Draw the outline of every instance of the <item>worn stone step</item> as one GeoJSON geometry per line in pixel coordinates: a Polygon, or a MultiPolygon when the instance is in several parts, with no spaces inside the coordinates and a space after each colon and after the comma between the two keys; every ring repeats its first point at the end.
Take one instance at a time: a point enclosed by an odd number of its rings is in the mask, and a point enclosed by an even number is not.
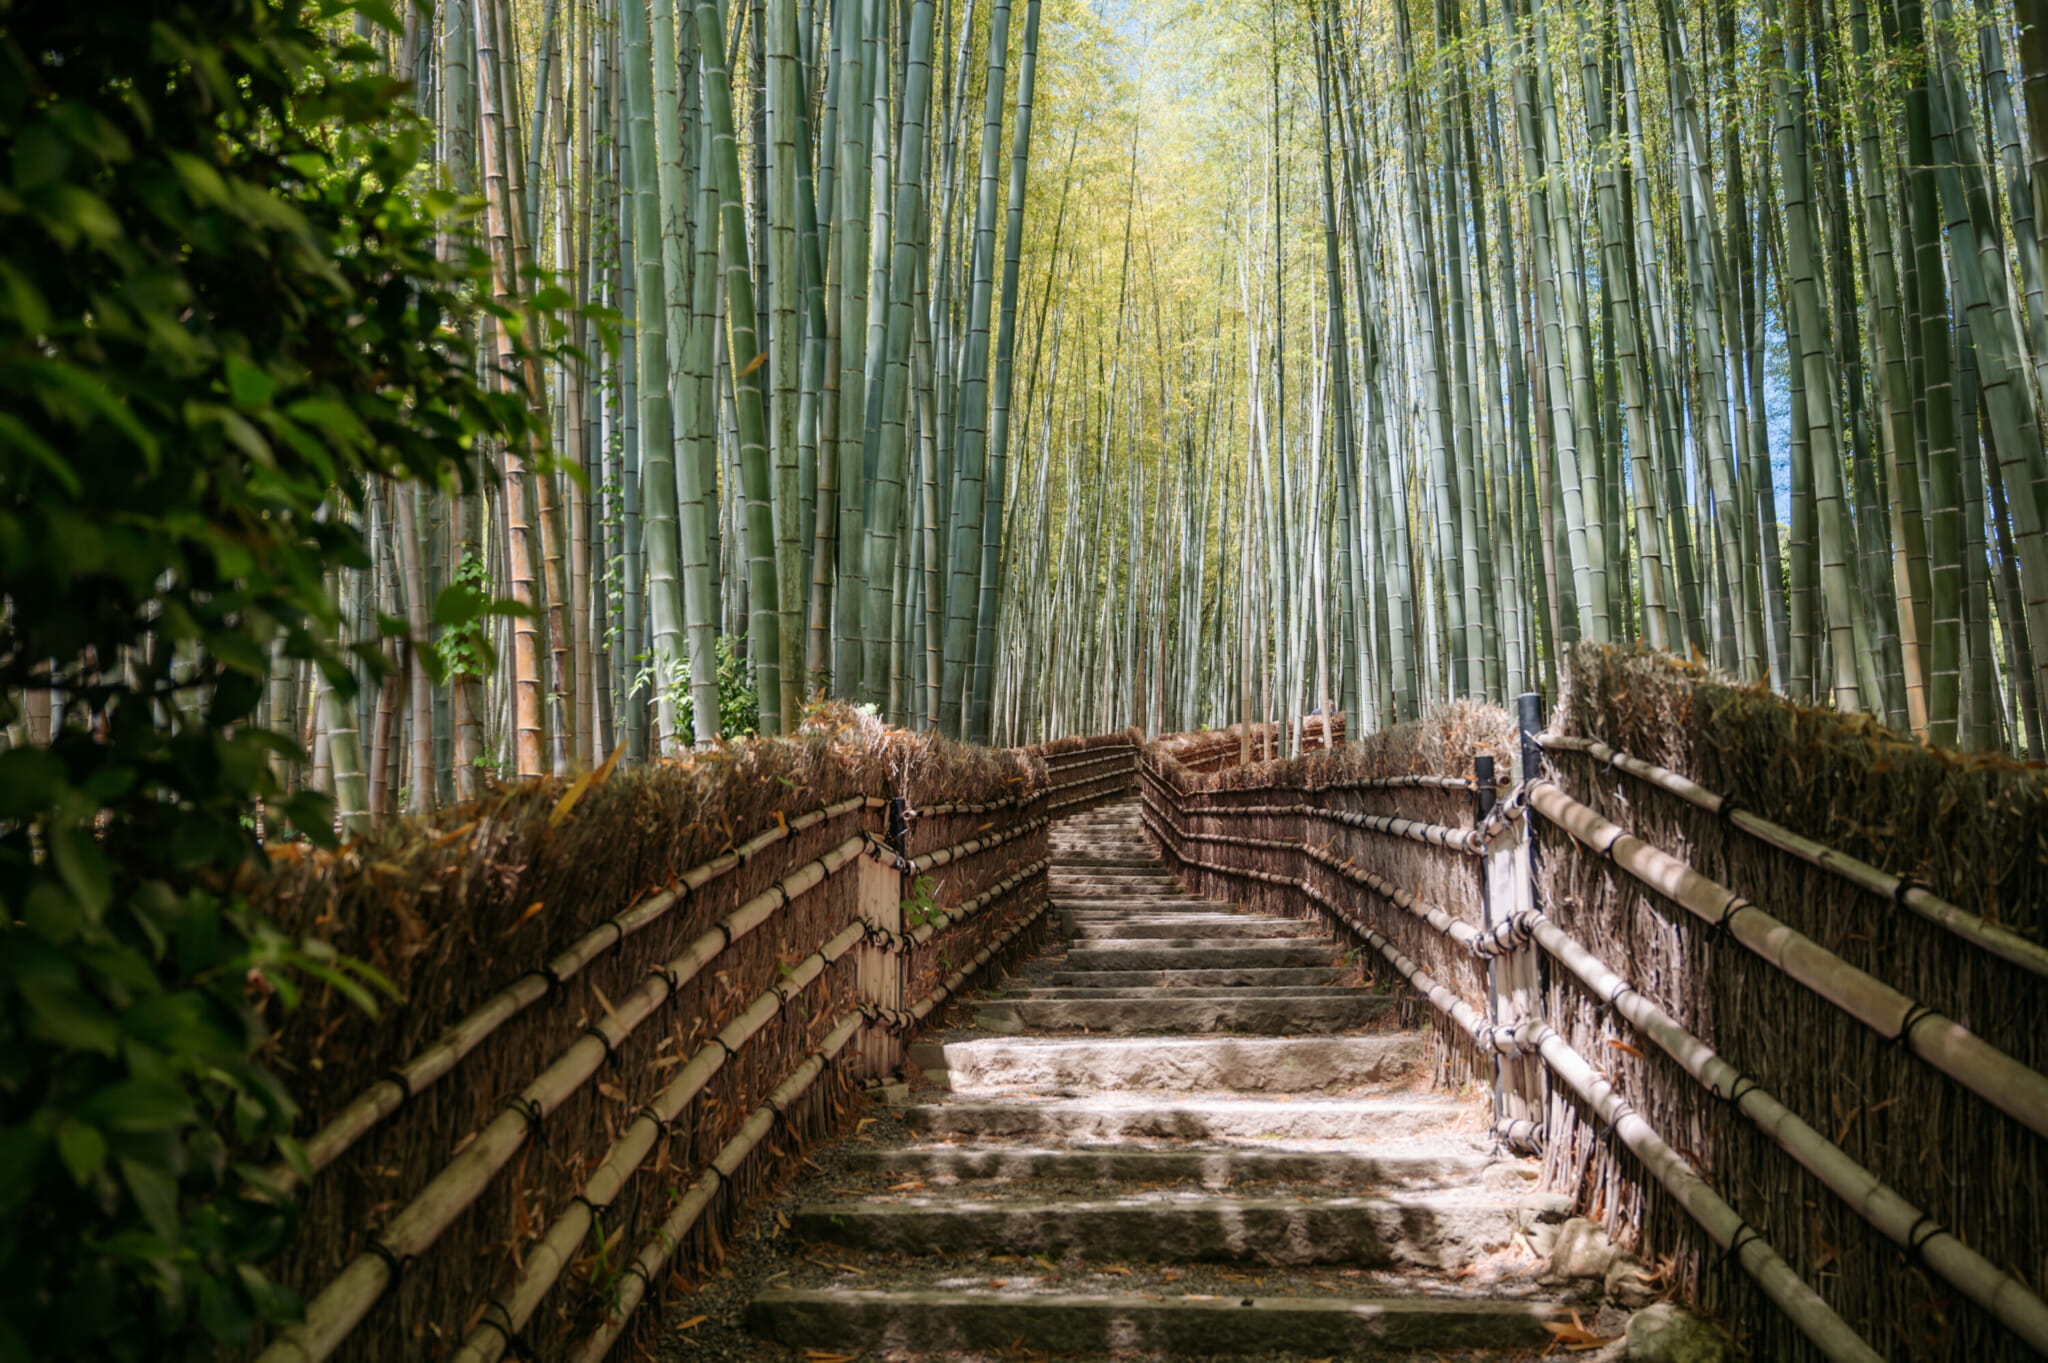
{"type": "Polygon", "coordinates": [[[1299,920],[1257,918],[1244,915],[1213,915],[1208,918],[1169,916],[1148,914],[1073,924],[1069,935],[1078,941],[1154,939],[1183,940],[1216,938],[1225,939],[1295,940],[1321,939],[1323,935],[1315,925],[1299,920]]]}
{"type": "Polygon", "coordinates": [[[1065,958],[1069,970],[1170,970],[1330,966],[1339,952],[1334,942],[1304,944],[1251,941],[1229,944],[1207,939],[1094,939],[1086,946],[1070,947],[1065,958]]]}
{"type": "Polygon", "coordinates": [[[1097,885],[1069,894],[1053,891],[1053,907],[1064,913],[1078,913],[1111,919],[1163,913],[1229,913],[1243,917],[1254,917],[1226,898],[1188,898],[1174,894],[1107,894],[1097,885]]]}
{"type": "MultiPolygon", "coordinates": [[[[1061,986],[1037,986],[991,991],[984,997],[991,1002],[1015,999],[1209,999],[1242,997],[1249,992],[1262,996],[1287,998],[1378,994],[1383,991],[1364,986],[1329,984],[1294,986],[1280,985],[1234,986],[1185,986],[1168,988],[1155,983],[1148,986],[1111,987],[1061,986]]],[[[1119,972],[1092,972],[1096,975],[1119,972]]],[[[1086,973],[1079,978],[1092,978],[1086,973]]]]}
{"type": "Polygon", "coordinates": [[[1081,1294],[1021,1288],[976,1291],[772,1290],[752,1299],[747,1310],[747,1326],[758,1335],[793,1348],[926,1352],[973,1351],[1008,1354],[1018,1345],[1037,1353],[1099,1358],[1143,1352],[1178,1358],[1214,1354],[1307,1357],[1351,1356],[1470,1349],[1523,1350],[1544,1347],[1555,1340],[1543,1323],[1563,1317],[1549,1303],[1436,1297],[1154,1297],[1130,1293],[1081,1294]]]}
{"type": "Polygon", "coordinates": [[[1274,1036],[1336,1032],[1370,1026],[1387,1016],[1395,1003],[1390,995],[1265,996],[1247,993],[1233,997],[1183,998],[1164,991],[1152,998],[1089,1000],[1019,998],[981,1004],[977,1009],[977,1025],[995,1031],[1077,1030],[1124,1035],[1155,1033],[1233,1033],[1274,1036]]]}
{"type": "Polygon", "coordinates": [[[1091,987],[1114,988],[1155,987],[1174,989],[1185,987],[1250,987],[1331,985],[1352,974],[1342,967],[1323,965],[1304,967],[1264,967],[1255,965],[1213,968],[1128,970],[1107,968],[1055,971],[1048,976],[1048,984],[1057,987],[1091,987]]]}
{"type": "Polygon", "coordinates": [[[901,1110],[907,1127],[922,1133],[963,1137],[1029,1137],[1089,1141],[1153,1138],[1191,1140],[1282,1142],[1300,1141],[1403,1142],[1431,1133],[1444,1133],[1468,1118],[1476,1131],[1483,1123],[1469,1104],[1429,1095],[1393,1098],[1304,1098],[1293,1100],[1201,1094],[1177,1101],[1154,1095],[1099,1094],[1081,1098],[983,1100],[969,1099],[912,1104],[901,1110]]]}
{"type": "Polygon", "coordinates": [[[1031,1038],[915,1043],[908,1056],[938,1086],[959,1094],[1005,1088],[1126,1090],[1219,1090],[1244,1093],[1302,1093],[1397,1080],[1425,1062],[1425,1044],[1414,1032],[1362,1036],[1205,1039],[1165,1038],[1133,1040],[1031,1038]]]}
{"type": "Polygon", "coordinates": [[[1184,1182],[1215,1188],[1253,1182],[1330,1185],[1356,1189],[1417,1186],[1478,1177],[1490,1161],[1489,1155],[1427,1148],[1381,1153],[1183,1147],[1151,1149],[1114,1145],[1055,1148],[979,1147],[914,1147],[854,1150],[846,1154],[846,1168],[855,1173],[926,1181],[1030,1180],[1154,1184],[1184,1182]]]}
{"type": "Polygon", "coordinates": [[[1257,1263],[1278,1266],[1330,1264],[1451,1270],[1508,1244],[1515,1227],[1512,1202],[1481,1192],[1395,1192],[1339,1198],[1225,1197],[1175,1191],[1091,1200],[964,1200],[912,1195],[896,1201],[800,1206],[791,1213],[791,1233],[800,1240],[871,1251],[947,1255],[1003,1253],[1098,1260],[1257,1263]]]}

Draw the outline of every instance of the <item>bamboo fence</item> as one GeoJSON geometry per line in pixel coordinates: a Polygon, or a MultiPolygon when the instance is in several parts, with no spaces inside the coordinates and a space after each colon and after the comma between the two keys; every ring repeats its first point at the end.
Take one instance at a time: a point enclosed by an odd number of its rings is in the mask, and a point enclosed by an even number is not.
{"type": "Polygon", "coordinates": [[[749,1200],[790,1173],[804,1147],[842,1128],[863,1081],[897,1065],[906,1037],[948,998],[1043,926],[1049,821],[1129,791],[1137,746],[1129,733],[998,752],[887,729],[832,707],[796,738],[723,745],[685,760],[505,789],[427,820],[384,828],[334,854],[281,853],[251,894],[277,922],[375,964],[397,982],[404,1001],[373,1019],[324,993],[280,1017],[268,1058],[292,1078],[308,1159],[275,1169],[281,1192],[301,1197],[300,1231],[279,1268],[309,1302],[305,1319],[261,1342],[262,1363],[424,1356],[600,1358],[652,1318],[650,1285],[686,1280],[715,1264],[749,1200]]]}
{"type": "MultiPolygon", "coordinates": [[[[1505,713],[1466,707],[1298,761],[1190,772],[1177,753],[1208,750],[1205,735],[1148,746],[1142,775],[1146,824],[1189,883],[1278,910],[1328,917],[1363,941],[1430,1006],[1451,1082],[1495,1070],[1496,1136],[1542,1148],[1546,1186],[1570,1192],[1624,1244],[1662,1256],[1686,1294],[1735,1322],[1756,1355],[1777,1358],[2020,1358],[2048,1348],[2038,1189],[2048,1085],[2041,1072],[2040,920],[2031,907],[2048,806],[2038,770],[1927,751],[1851,719],[1800,710],[1662,658],[1581,649],[1556,729],[1539,737],[1553,762],[1496,800],[1513,728],[1505,713]],[[1874,789],[1801,784],[1801,772],[1871,783],[1874,789]],[[1890,824],[1872,829],[1870,812],[1891,803],[1890,824]]],[[[1524,715],[1524,770],[1539,763],[1533,696],[1524,715]]]]}

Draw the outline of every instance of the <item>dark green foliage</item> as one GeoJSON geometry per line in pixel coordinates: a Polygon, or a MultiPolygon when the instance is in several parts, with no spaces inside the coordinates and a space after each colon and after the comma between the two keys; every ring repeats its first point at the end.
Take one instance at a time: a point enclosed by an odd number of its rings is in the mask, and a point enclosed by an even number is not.
{"type": "Polygon", "coordinates": [[[456,204],[406,188],[424,133],[364,49],[335,49],[343,7],[278,0],[168,0],[150,5],[0,0],[0,584],[0,723],[31,685],[56,691],[65,720],[50,746],[0,752],[0,1358],[210,1358],[296,1305],[255,1267],[292,1231],[290,1206],[264,1198],[246,1159],[289,1158],[290,1098],[252,1059],[270,994],[289,1005],[306,971],[367,1003],[366,974],[294,945],[247,909],[244,891],[265,865],[245,820],[257,801],[316,840],[332,839],[329,802],[309,794],[281,800],[270,758],[298,758],[287,739],[250,727],[274,641],[351,690],[322,573],[368,562],[338,498],[357,498],[365,475],[472,478],[472,440],[525,440],[531,423],[519,394],[484,392],[450,320],[471,287],[473,264],[436,261],[437,219],[456,204]]]}
{"type": "MultiPolygon", "coordinates": [[[[759,692],[750,682],[747,660],[739,651],[744,636],[724,635],[717,639],[715,645],[720,716],[720,733],[731,738],[759,733],[759,692]]],[[[681,679],[675,687],[678,733],[687,735],[693,732],[693,707],[686,679],[681,679]]]]}

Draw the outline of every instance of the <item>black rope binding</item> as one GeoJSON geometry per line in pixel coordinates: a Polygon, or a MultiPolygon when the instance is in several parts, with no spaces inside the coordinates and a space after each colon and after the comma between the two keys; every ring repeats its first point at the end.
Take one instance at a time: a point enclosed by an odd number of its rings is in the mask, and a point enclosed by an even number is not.
{"type": "Polygon", "coordinates": [[[1902,909],[1906,907],[1906,896],[1914,890],[1919,889],[1932,893],[1930,888],[1913,879],[1906,877],[1899,877],[1895,881],[1891,897],[1894,906],[1902,909]]]}
{"type": "Polygon", "coordinates": [[[1928,1214],[1922,1213],[1909,1230],[1906,1244],[1901,1251],[1909,1262],[1917,1264],[1923,1268],[1927,1267],[1924,1252],[1927,1244],[1940,1235],[1949,1233],[1945,1227],[1928,1214]]]}
{"type": "Polygon", "coordinates": [[[609,1063],[616,1059],[616,1053],[614,1044],[608,1035],[597,1025],[593,1024],[583,1027],[581,1035],[593,1037],[598,1040],[605,1050],[605,1061],[609,1063]]]}
{"type": "Polygon", "coordinates": [[[550,964],[543,963],[528,973],[541,977],[545,986],[544,998],[552,1000],[558,997],[564,988],[563,981],[550,964]]]}
{"type": "Polygon", "coordinates": [[[1739,1072],[1724,1099],[1731,1107],[1739,1107],[1741,1099],[1750,1092],[1763,1090],[1761,1084],[1747,1074],[1739,1072]]]}
{"type": "Polygon", "coordinates": [[[1741,802],[1733,796],[1723,796],[1716,812],[1716,819],[1724,827],[1732,827],[1732,820],[1734,814],[1743,810],[1741,802]]]}
{"type": "Polygon", "coordinates": [[[387,1294],[397,1286],[412,1259],[412,1255],[402,1255],[383,1242],[380,1237],[371,1236],[366,1243],[365,1252],[383,1263],[387,1271],[387,1278],[382,1295],[387,1294]]]}
{"type": "Polygon", "coordinates": [[[527,1132],[538,1147],[546,1144],[546,1133],[544,1125],[544,1116],[536,1099],[521,1095],[513,1098],[507,1102],[508,1109],[518,1113],[525,1120],[527,1132]]]}
{"type": "Polygon", "coordinates": [[[1892,1045],[1905,1048],[1915,1027],[1931,1016],[1937,1015],[1939,1010],[1924,1003],[1916,1002],[1910,1005],[1902,1019],[1899,1032],[1891,1041],[1892,1045]]]}
{"type": "Polygon", "coordinates": [[[1755,904],[1745,897],[1736,896],[1709,930],[1715,942],[1725,944],[1731,936],[1731,924],[1741,911],[1757,908],[1755,904]]]}
{"type": "Polygon", "coordinates": [[[1749,1242],[1766,1243],[1761,1233],[1744,1220],[1738,1226],[1727,1247],[1717,1259],[1717,1266],[1724,1268],[1731,1262],[1736,1261],[1742,1248],[1749,1242]]]}
{"type": "Polygon", "coordinates": [[[414,1095],[410,1081],[401,1068],[394,1067],[385,1071],[381,1078],[383,1082],[389,1083],[399,1090],[400,1097],[399,1102],[391,1111],[395,1114],[409,1104],[414,1095]]]}
{"type": "Polygon", "coordinates": [[[478,1328],[488,1327],[496,1331],[504,1339],[507,1352],[524,1363],[538,1363],[537,1356],[521,1331],[512,1326],[508,1312],[500,1301],[494,1300],[486,1306],[483,1316],[478,1321],[478,1328]]]}

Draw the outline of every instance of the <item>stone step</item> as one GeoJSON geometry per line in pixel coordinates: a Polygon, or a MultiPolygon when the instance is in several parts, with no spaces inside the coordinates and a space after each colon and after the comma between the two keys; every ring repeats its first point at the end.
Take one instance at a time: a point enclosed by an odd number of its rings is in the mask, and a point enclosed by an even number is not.
{"type": "Polygon", "coordinates": [[[1137,1040],[1031,1038],[913,1043],[908,1056],[929,1078],[951,1092],[967,1093],[1006,1088],[1262,1092],[1301,1093],[1398,1080],[1426,1061],[1425,1043],[1414,1032],[1362,1036],[1248,1038],[1227,1040],[1164,1038],[1137,1040]]]}
{"type": "Polygon", "coordinates": [[[1051,896],[1052,904],[1064,914],[1071,913],[1087,916],[1084,920],[1114,921],[1124,917],[1193,914],[1223,915],[1244,919],[1259,917],[1228,901],[1206,900],[1162,895],[1105,893],[1097,887],[1083,887],[1071,893],[1056,891],[1051,896]]]}
{"type": "Polygon", "coordinates": [[[1163,990],[1151,998],[1083,1000],[1017,998],[978,1005],[977,1024],[995,1032],[1082,1030],[1120,1035],[1155,1033],[1232,1033],[1273,1036],[1335,1032],[1370,1026],[1386,1017],[1395,1005],[1391,995],[1264,996],[1248,993],[1233,997],[1183,998],[1163,990]]]}
{"type": "Polygon", "coordinates": [[[1332,1264],[1453,1270],[1508,1244],[1516,1228],[1513,1202],[1481,1192],[1400,1192],[1309,1200],[1292,1197],[1239,1198],[1175,1191],[1091,1200],[972,1200],[914,1195],[891,1201],[799,1206],[789,1214],[795,1238],[868,1251],[951,1255],[1004,1253],[1108,1261],[1227,1262],[1290,1266],[1332,1264]]]}
{"type": "Polygon", "coordinates": [[[1413,1151],[1376,1153],[1187,1147],[1146,1149],[1120,1145],[1064,1148],[952,1147],[861,1149],[847,1153],[846,1166],[851,1172],[892,1178],[936,1181],[1048,1179],[1069,1182],[1190,1183],[1217,1188],[1250,1182],[1333,1185],[1355,1189],[1428,1185],[1454,1179],[1476,1179],[1491,1161],[1487,1155],[1419,1147],[1413,1151]]]}
{"type": "Polygon", "coordinates": [[[1187,940],[1214,938],[1229,939],[1296,940],[1323,939],[1324,935],[1315,925],[1302,921],[1219,914],[1208,918],[1150,915],[1113,918],[1103,921],[1073,923],[1069,935],[1077,941],[1154,939],[1187,940]]]}
{"type": "Polygon", "coordinates": [[[1240,967],[1128,970],[1109,968],[1055,971],[1047,979],[1053,987],[1143,988],[1222,987],[1274,987],[1332,985],[1352,974],[1340,966],[1321,965],[1306,967],[1240,967]]]}
{"type": "Polygon", "coordinates": [[[931,1353],[970,1351],[1009,1356],[1018,1345],[1035,1353],[1100,1358],[1143,1352],[1171,1358],[1217,1354],[1295,1357],[1364,1356],[1473,1349],[1534,1350],[1555,1341],[1543,1323],[1565,1318],[1548,1303],[1439,1297],[1156,1297],[1132,1293],[1080,1294],[1006,1288],[980,1291],[770,1290],[749,1302],[746,1324],[755,1334],[793,1348],[931,1353]]]}
{"type": "Polygon", "coordinates": [[[1388,1098],[1305,1098],[1292,1100],[1201,1094],[1177,1102],[1158,1095],[1102,1095],[1079,1098],[938,1101],[907,1106],[901,1114],[907,1126],[920,1133],[964,1137],[1028,1137],[1086,1141],[1153,1138],[1158,1139],[1276,1142],[1298,1141],[1401,1142],[1448,1130],[1467,1118],[1476,1132],[1484,1121],[1473,1105],[1430,1095],[1388,1098]]]}
{"type": "Polygon", "coordinates": [[[1248,941],[1230,944],[1211,939],[1093,939],[1086,947],[1069,948],[1065,962],[1070,970],[1170,970],[1331,966],[1339,952],[1335,942],[1304,943],[1248,941]]]}
{"type": "MultiPolygon", "coordinates": [[[[1241,986],[1187,986],[1168,988],[1154,984],[1149,986],[1109,987],[1066,986],[1044,986],[991,991],[984,996],[987,1001],[998,1002],[1014,999],[1221,999],[1244,997],[1248,992],[1261,996],[1292,998],[1337,997],[1349,995],[1375,995],[1383,992],[1372,987],[1329,984],[1298,986],[1273,985],[1241,986]]],[[[1078,976],[1084,978],[1121,972],[1090,972],[1078,976]]]]}

